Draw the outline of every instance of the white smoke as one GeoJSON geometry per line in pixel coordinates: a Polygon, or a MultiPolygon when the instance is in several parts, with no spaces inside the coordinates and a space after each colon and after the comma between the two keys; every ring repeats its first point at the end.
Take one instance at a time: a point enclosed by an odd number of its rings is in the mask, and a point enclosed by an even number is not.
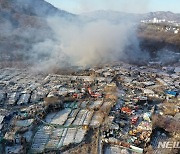
{"type": "Polygon", "coordinates": [[[43,57],[44,54],[47,57],[41,61],[40,65],[46,67],[55,65],[57,67],[63,67],[68,65],[75,66],[81,66],[85,67],[103,63],[116,61],[121,60],[137,61],[141,58],[146,57],[142,53],[139,48],[139,44],[138,40],[136,36],[136,26],[129,21],[125,21],[120,23],[113,23],[107,20],[97,20],[89,22],[85,22],[81,21],[79,22],[67,21],[58,17],[51,17],[47,20],[49,25],[53,31],[53,36],[54,40],[46,40],[37,44],[33,48],[34,54],[39,57],[35,58],[43,57]]]}

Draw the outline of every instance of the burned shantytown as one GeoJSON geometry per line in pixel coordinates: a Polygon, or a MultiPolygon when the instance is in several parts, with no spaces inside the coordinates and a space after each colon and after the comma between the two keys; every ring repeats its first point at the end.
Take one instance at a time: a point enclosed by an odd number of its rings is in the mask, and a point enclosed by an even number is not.
{"type": "Polygon", "coordinates": [[[79,152],[106,153],[118,151],[123,152],[143,153],[145,150],[149,151],[157,150],[158,141],[169,140],[175,141],[179,139],[179,104],[180,100],[179,93],[179,72],[167,73],[167,68],[152,68],[148,66],[139,67],[132,65],[121,63],[121,65],[111,66],[106,66],[101,68],[89,70],[89,75],[64,75],[50,74],[46,76],[40,75],[33,76],[25,70],[12,69],[12,68],[1,69],[1,93],[0,97],[1,103],[1,150],[7,153],[32,153],[57,152],[72,153],[79,152]]]}
{"type": "MultiPolygon", "coordinates": [[[[106,0],[97,2],[95,0],[89,1],[82,1],[62,0],[61,2],[53,0],[0,0],[0,154],[78,154],[173,154],[180,154],[180,40],[180,17],[179,13],[172,13],[180,11],[172,8],[165,9],[165,2],[160,0],[161,4],[165,10],[161,11],[155,10],[156,2],[142,0],[112,1],[111,3],[106,0]]],[[[179,1],[174,0],[172,6],[178,6],[179,1]]]]}

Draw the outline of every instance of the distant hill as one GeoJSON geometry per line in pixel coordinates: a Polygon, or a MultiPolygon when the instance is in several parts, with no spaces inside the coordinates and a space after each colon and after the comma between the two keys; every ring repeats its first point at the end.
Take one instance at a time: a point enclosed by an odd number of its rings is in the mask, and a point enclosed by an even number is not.
{"type": "Polygon", "coordinates": [[[167,21],[167,20],[180,22],[180,13],[175,13],[168,11],[167,12],[163,11],[159,11],[155,12],[151,12],[146,14],[143,14],[143,19],[149,19],[147,20],[155,18],[164,19],[167,21]]]}
{"type": "Polygon", "coordinates": [[[180,22],[180,14],[171,12],[169,11],[165,12],[165,11],[152,12],[143,14],[137,14],[129,13],[114,11],[109,11],[101,10],[99,11],[95,11],[87,13],[85,13],[81,14],[81,15],[89,17],[95,19],[104,19],[120,21],[120,20],[129,19],[132,21],[149,20],[155,18],[163,19],[167,20],[180,22]]]}

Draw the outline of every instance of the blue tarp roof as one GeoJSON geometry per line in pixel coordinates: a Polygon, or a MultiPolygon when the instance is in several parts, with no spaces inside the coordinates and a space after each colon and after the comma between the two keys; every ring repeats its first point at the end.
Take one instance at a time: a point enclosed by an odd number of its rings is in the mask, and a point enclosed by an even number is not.
{"type": "Polygon", "coordinates": [[[173,91],[167,91],[164,93],[175,96],[177,95],[177,92],[173,91]]]}

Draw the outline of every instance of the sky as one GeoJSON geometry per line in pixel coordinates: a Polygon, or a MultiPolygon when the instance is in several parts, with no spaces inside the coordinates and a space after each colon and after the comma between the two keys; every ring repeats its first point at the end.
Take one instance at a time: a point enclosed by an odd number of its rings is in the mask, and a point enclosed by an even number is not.
{"type": "Polygon", "coordinates": [[[144,13],[154,11],[171,11],[175,13],[180,13],[180,0],[45,0],[50,3],[56,7],[70,12],[73,13],[79,14],[80,13],[89,12],[97,10],[107,10],[120,11],[132,13],[144,13]]]}

